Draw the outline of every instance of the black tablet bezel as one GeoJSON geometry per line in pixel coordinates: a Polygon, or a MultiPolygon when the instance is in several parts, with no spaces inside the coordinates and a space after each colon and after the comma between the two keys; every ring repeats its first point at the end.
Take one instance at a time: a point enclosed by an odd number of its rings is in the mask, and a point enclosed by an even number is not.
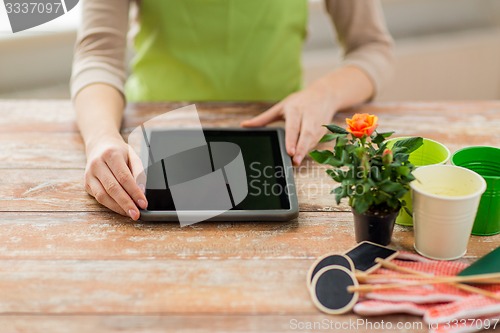
{"type": "MultiPolygon", "coordinates": [[[[281,128],[254,128],[250,129],[244,128],[204,128],[203,131],[253,132],[275,132],[277,135],[280,155],[285,173],[285,178],[289,203],[289,209],[249,210],[230,210],[208,219],[204,221],[232,221],[230,222],[245,221],[249,222],[252,221],[258,222],[277,221],[290,221],[298,216],[299,210],[296,189],[294,180],[292,162],[290,157],[287,153],[285,143],[285,131],[281,128]]],[[[145,221],[165,221],[178,222],[177,211],[153,211],[140,209],[140,220],[145,221]]],[[[207,211],[183,211],[183,215],[188,214],[194,218],[207,215],[207,211]]],[[[147,165],[147,161],[143,161],[144,165],[147,165]]]]}

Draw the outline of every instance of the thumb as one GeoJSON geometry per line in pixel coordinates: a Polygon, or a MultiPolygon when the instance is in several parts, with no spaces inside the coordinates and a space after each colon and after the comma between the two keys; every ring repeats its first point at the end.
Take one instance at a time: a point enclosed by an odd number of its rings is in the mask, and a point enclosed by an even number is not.
{"type": "Polygon", "coordinates": [[[243,121],[240,125],[243,127],[259,127],[264,126],[277,120],[281,118],[280,111],[283,105],[283,102],[280,102],[272,107],[266,111],[251,119],[243,121]]]}

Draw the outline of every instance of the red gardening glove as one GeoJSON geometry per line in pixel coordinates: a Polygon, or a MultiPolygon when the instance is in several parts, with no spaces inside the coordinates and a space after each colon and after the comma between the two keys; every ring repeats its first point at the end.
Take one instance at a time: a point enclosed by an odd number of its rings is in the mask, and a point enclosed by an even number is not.
{"type": "MultiPolygon", "coordinates": [[[[480,295],[471,295],[461,300],[445,304],[432,307],[426,310],[423,316],[424,321],[431,327],[431,332],[439,333],[458,332],[474,332],[479,331],[488,326],[495,327],[500,331],[500,302],[490,298],[480,295]]],[[[500,286],[498,286],[496,294],[500,295],[500,286]]]]}
{"type": "MultiPolygon", "coordinates": [[[[364,295],[365,300],[358,303],[354,308],[354,312],[361,315],[379,315],[393,313],[405,313],[424,316],[424,321],[429,325],[431,332],[447,333],[474,332],[488,326],[494,327],[495,322],[494,318],[500,318],[500,302],[494,300],[485,296],[470,293],[462,290],[452,285],[442,284],[414,286],[396,289],[374,291],[364,295]],[[493,320],[480,322],[480,318],[493,320]],[[459,324],[461,319],[463,324],[459,324]]],[[[417,261],[392,260],[395,264],[428,274],[443,276],[453,276],[469,265],[460,262],[438,261],[429,260],[414,254],[404,253],[397,259],[412,259],[417,261]]],[[[387,274],[388,276],[401,273],[381,268],[373,274],[387,274]]],[[[482,288],[494,292],[500,292],[500,285],[489,285],[482,288]]],[[[386,279],[379,281],[371,281],[375,283],[389,283],[386,279]]],[[[391,283],[398,280],[390,279],[391,283]]]]}
{"type": "MultiPolygon", "coordinates": [[[[394,302],[409,302],[418,304],[439,303],[459,300],[469,295],[469,293],[461,290],[449,284],[432,284],[434,285],[412,286],[395,289],[380,290],[368,293],[362,296],[367,299],[394,302]]],[[[469,265],[465,263],[444,261],[420,260],[416,255],[410,256],[404,252],[403,255],[392,261],[396,265],[431,275],[444,276],[454,276],[469,265]],[[402,258],[409,259],[419,259],[420,261],[399,260],[402,258]]],[[[372,280],[371,283],[389,283],[411,281],[410,279],[391,279],[372,280]]],[[[380,267],[374,274],[387,275],[404,274],[380,267]]]]}

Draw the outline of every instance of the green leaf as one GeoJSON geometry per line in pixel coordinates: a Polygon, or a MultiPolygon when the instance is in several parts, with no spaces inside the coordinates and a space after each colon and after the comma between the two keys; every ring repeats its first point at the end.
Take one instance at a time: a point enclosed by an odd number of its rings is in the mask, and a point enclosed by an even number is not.
{"type": "Polygon", "coordinates": [[[331,169],[327,169],[326,172],[330,177],[334,177],[332,176],[337,175],[336,171],[331,169]]]}
{"type": "Polygon", "coordinates": [[[384,136],[378,133],[372,138],[372,142],[378,145],[382,143],[385,139],[384,136]]]}
{"type": "Polygon", "coordinates": [[[368,202],[362,198],[356,198],[354,202],[353,207],[358,214],[362,214],[366,212],[370,206],[368,202]]]}
{"type": "Polygon", "coordinates": [[[388,182],[380,186],[380,189],[388,193],[392,192],[396,192],[400,191],[405,188],[399,183],[394,182],[390,181],[392,182],[388,182]]]}
{"type": "Polygon", "coordinates": [[[407,154],[407,148],[405,147],[399,147],[393,146],[391,149],[393,153],[394,156],[398,154],[407,154]]]}
{"type": "Polygon", "coordinates": [[[410,138],[402,139],[395,142],[394,147],[403,147],[407,150],[404,152],[409,154],[418,149],[423,143],[423,138],[419,137],[412,137],[410,138]]]}
{"type": "Polygon", "coordinates": [[[343,178],[342,175],[343,174],[335,171],[336,170],[329,169],[325,171],[334,181],[338,182],[342,182],[343,178]]]}
{"type": "Polygon", "coordinates": [[[343,186],[341,185],[335,188],[330,192],[333,194],[342,194],[343,190],[343,186]]]}
{"type": "Polygon", "coordinates": [[[347,191],[345,186],[339,186],[334,189],[333,189],[331,193],[334,194],[335,194],[335,199],[337,204],[340,204],[341,199],[346,196],[347,191]]]}
{"type": "Polygon", "coordinates": [[[367,178],[367,182],[366,182],[362,185],[363,187],[363,193],[365,193],[365,197],[367,195],[370,195],[371,197],[370,191],[372,186],[368,180],[367,178]]]}
{"type": "Polygon", "coordinates": [[[345,187],[349,187],[356,183],[356,180],[351,178],[347,178],[342,181],[342,185],[347,186],[345,187]]]}
{"type": "MultiPolygon", "coordinates": [[[[399,163],[406,162],[408,161],[409,157],[409,153],[402,153],[401,152],[393,154],[394,162],[399,162],[399,163]]],[[[396,166],[397,163],[395,163],[396,166]]]]}
{"type": "MultiPolygon", "coordinates": [[[[383,153],[387,146],[387,142],[384,142],[380,144],[378,149],[376,150],[374,154],[375,154],[379,155],[383,153]]],[[[393,153],[394,155],[394,152],[393,153]]]]}
{"type": "Polygon", "coordinates": [[[344,164],[341,161],[333,157],[331,157],[324,161],[326,162],[322,163],[325,164],[335,167],[340,167],[344,164]]]}
{"type": "Polygon", "coordinates": [[[416,180],[416,178],[412,175],[414,174],[410,174],[405,177],[407,182],[409,183],[410,182],[416,180]]]}
{"type": "Polygon", "coordinates": [[[409,175],[411,170],[410,169],[409,167],[405,166],[400,166],[396,168],[396,169],[398,173],[399,174],[403,176],[407,176],[409,175]]]}
{"type": "Polygon", "coordinates": [[[336,142],[336,147],[339,147],[343,149],[346,145],[348,143],[348,139],[346,135],[339,135],[339,136],[336,142]]]}
{"type": "Polygon", "coordinates": [[[333,153],[331,151],[325,150],[314,150],[310,152],[309,155],[313,160],[321,164],[323,164],[329,157],[333,157],[333,153]]]}
{"type": "Polygon", "coordinates": [[[342,166],[343,164],[340,160],[336,159],[331,151],[327,150],[315,150],[309,153],[312,159],[321,164],[325,164],[330,165],[336,167],[342,166]]]}
{"type": "Polygon", "coordinates": [[[383,191],[377,191],[375,195],[375,204],[379,205],[380,204],[384,202],[389,198],[391,197],[390,195],[383,191]]]}
{"type": "Polygon", "coordinates": [[[350,157],[346,150],[342,150],[341,152],[341,156],[340,165],[346,165],[348,162],[349,161],[349,157],[350,157]]]}
{"type": "Polygon", "coordinates": [[[399,199],[392,197],[387,202],[388,206],[395,209],[399,209],[401,208],[401,204],[399,200],[399,199]]]}
{"type": "Polygon", "coordinates": [[[338,134],[348,134],[348,131],[341,127],[337,125],[333,124],[328,124],[330,125],[324,125],[330,132],[338,134]]]}
{"type": "Polygon", "coordinates": [[[400,190],[394,194],[394,197],[400,199],[398,198],[402,198],[408,191],[408,190],[403,188],[403,189],[400,190]]]}
{"type": "Polygon", "coordinates": [[[347,149],[345,150],[349,153],[354,153],[354,154],[357,158],[361,160],[365,154],[366,152],[367,151],[363,148],[365,147],[357,147],[353,145],[352,145],[348,147],[352,148],[351,149],[347,149]],[[355,149],[352,149],[353,147],[355,149]]]}
{"type": "Polygon", "coordinates": [[[321,143],[328,142],[332,141],[336,139],[343,134],[333,134],[330,133],[326,134],[321,138],[319,142],[321,143]]]}
{"type": "Polygon", "coordinates": [[[383,136],[385,138],[387,138],[391,136],[396,132],[392,131],[390,132],[386,132],[378,133],[377,131],[377,134],[383,136]]]}
{"type": "Polygon", "coordinates": [[[381,181],[382,179],[381,174],[379,168],[375,167],[372,167],[370,171],[371,173],[372,178],[376,181],[381,181]]]}

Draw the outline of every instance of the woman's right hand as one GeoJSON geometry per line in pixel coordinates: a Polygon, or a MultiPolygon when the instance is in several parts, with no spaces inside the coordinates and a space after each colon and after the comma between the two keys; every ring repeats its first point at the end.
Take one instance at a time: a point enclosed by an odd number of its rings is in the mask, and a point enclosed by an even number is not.
{"type": "Polygon", "coordinates": [[[144,192],[144,184],[137,185],[136,178],[143,170],[142,163],[138,157],[120,135],[110,135],[108,134],[94,139],[86,146],[87,158],[87,162],[84,180],[86,192],[93,196],[101,204],[122,215],[131,217],[134,220],[138,220],[140,216],[138,207],[145,209],[147,208],[147,201],[144,192]]]}

